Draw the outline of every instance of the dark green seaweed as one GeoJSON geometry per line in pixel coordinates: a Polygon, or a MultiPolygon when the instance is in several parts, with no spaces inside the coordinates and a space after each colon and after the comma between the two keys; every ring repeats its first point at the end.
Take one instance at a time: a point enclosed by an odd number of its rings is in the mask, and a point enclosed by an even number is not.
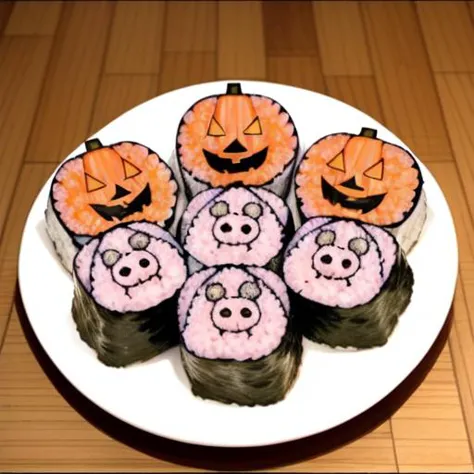
{"type": "Polygon", "coordinates": [[[130,312],[124,314],[108,310],[98,305],[86,291],[78,279],[74,276],[74,297],[72,307],[72,315],[82,340],[97,352],[98,359],[107,366],[118,367],[124,367],[136,362],[143,362],[160,354],[179,343],[179,333],[176,314],[177,300],[177,292],[170,298],[162,302],[158,305],[142,312],[130,312]]]}

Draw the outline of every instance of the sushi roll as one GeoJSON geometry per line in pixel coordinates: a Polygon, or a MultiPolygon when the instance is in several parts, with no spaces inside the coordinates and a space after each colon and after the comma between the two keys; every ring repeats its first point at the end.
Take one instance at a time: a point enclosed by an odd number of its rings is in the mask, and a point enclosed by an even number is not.
{"type": "Polygon", "coordinates": [[[302,351],[302,337],[294,331],[290,313],[290,306],[285,284],[274,272],[257,267],[240,267],[227,266],[218,268],[208,268],[194,274],[189,278],[179,297],[178,316],[182,343],[181,348],[182,361],[194,395],[224,403],[250,406],[274,404],[283,399],[295,381],[301,361],[302,351]]]}
{"type": "Polygon", "coordinates": [[[285,251],[284,268],[284,279],[288,287],[294,315],[298,326],[305,337],[313,341],[335,347],[368,348],[384,345],[410,301],[413,289],[414,277],[403,251],[392,234],[379,227],[357,221],[341,218],[320,217],[309,220],[298,230],[285,251]]]}
{"type": "Polygon", "coordinates": [[[187,194],[189,199],[201,191],[214,187],[223,187],[237,183],[247,186],[263,186],[284,198],[288,191],[298,151],[298,137],[294,123],[287,111],[273,99],[259,95],[243,93],[239,83],[229,83],[225,94],[209,96],[196,102],[184,115],[179,125],[177,140],[177,157],[180,164],[187,194]]]}
{"type": "Polygon", "coordinates": [[[199,193],[189,204],[182,218],[180,228],[180,240],[183,247],[189,255],[188,266],[191,274],[204,267],[227,264],[265,266],[277,272],[280,268],[282,251],[293,234],[294,230],[292,215],[283,200],[270,191],[260,188],[246,187],[237,187],[212,189],[199,193]]]}
{"type": "Polygon", "coordinates": [[[54,176],[45,213],[47,231],[65,268],[71,273],[73,260],[77,252],[88,240],[121,223],[145,220],[167,228],[173,221],[179,188],[170,169],[153,151],[142,145],[130,142],[122,142],[104,147],[97,138],[85,142],[86,152],[63,163],[54,176]]]}
{"type": "Polygon", "coordinates": [[[81,339],[95,350],[100,361],[109,366],[122,367],[140,361],[146,361],[180,342],[176,314],[178,294],[186,279],[187,273],[182,250],[170,234],[158,226],[147,222],[135,222],[118,226],[89,241],[75,256],[73,270],[74,292],[72,315],[81,339]]]}
{"type": "Polygon", "coordinates": [[[382,226],[396,236],[405,253],[409,253],[419,239],[427,214],[427,206],[423,186],[423,179],[417,160],[407,151],[400,147],[378,139],[376,130],[363,128],[358,136],[347,133],[333,134],[320,139],[307,150],[297,169],[295,178],[297,203],[303,221],[318,216],[334,216],[360,220],[367,223],[382,226]]]}

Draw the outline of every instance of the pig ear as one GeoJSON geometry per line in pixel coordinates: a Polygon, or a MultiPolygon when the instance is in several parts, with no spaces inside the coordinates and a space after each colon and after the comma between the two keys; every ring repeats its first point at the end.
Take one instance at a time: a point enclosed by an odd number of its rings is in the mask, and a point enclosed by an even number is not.
{"type": "Polygon", "coordinates": [[[333,244],[336,238],[336,237],[335,233],[331,230],[327,230],[320,232],[317,236],[315,240],[318,245],[320,246],[329,245],[333,244]]]}
{"type": "Polygon", "coordinates": [[[258,219],[261,215],[263,211],[262,207],[259,203],[250,202],[245,205],[243,209],[243,213],[248,216],[254,219],[258,219]]]}
{"type": "Polygon", "coordinates": [[[101,241],[97,238],[91,240],[86,244],[83,247],[76,255],[74,262],[74,270],[78,279],[82,282],[87,291],[91,291],[91,273],[92,263],[96,254],[96,251],[101,241]]]}
{"type": "Polygon", "coordinates": [[[360,237],[356,237],[356,238],[351,239],[348,244],[348,248],[353,251],[356,255],[361,256],[367,253],[368,249],[369,249],[369,245],[366,239],[360,237]]]}
{"type": "Polygon", "coordinates": [[[101,257],[103,262],[106,267],[110,267],[114,265],[115,265],[120,258],[121,254],[117,251],[112,249],[109,249],[102,253],[101,257]]]}
{"type": "Polygon", "coordinates": [[[253,300],[257,299],[260,295],[261,291],[257,283],[253,282],[244,282],[240,287],[238,292],[240,297],[248,299],[253,300]]]}
{"type": "Polygon", "coordinates": [[[135,250],[142,250],[146,248],[149,244],[150,240],[149,236],[143,233],[139,232],[138,232],[134,234],[129,238],[129,243],[131,247],[135,250]]]}
{"type": "Polygon", "coordinates": [[[206,297],[209,301],[214,302],[218,301],[224,297],[226,292],[224,287],[219,283],[209,285],[206,289],[206,297]]]}
{"type": "Polygon", "coordinates": [[[229,208],[228,204],[224,201],[218,201],[210,208],[210,212],[212,216],[217,217],[221,217],[227,215],[229,212],[229,208]]]}
{"type": "Polygon", "coordinates": [[[268,205],[276,214],[279,220],[284,227],[287,223],[290,215],[289,209],[283,200],[272,192],[262,188],[249,187],[248,189],[254,194],[262,201],[268,205]]]}
{"type": "Polygon", "coordinates": [[[382,266],[384,275],[388,275],[396,259],[399,247],[395,238],[392,234],[380,227],[374,225],[364,224],[362,226],[371,237],[372,237],[384,256],[382,266]]]}

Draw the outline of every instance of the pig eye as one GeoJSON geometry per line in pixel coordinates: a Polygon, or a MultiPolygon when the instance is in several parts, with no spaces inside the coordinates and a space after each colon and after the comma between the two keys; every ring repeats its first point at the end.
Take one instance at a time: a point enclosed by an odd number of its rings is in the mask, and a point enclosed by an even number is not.
{"type": "Polygon", "coordinates": [[[325,230],[327,231],[322,231],[316,238],[316,242],[319,246],[330,245],[334,243],[336,236],[334,232],[330,230],[325,230]]]}
{"type": "Polygon", "coordinates": [[[217,217],[221,217],[227,215],[229,212],[229,207],[227,203],[223,201],[220,201],[216,203],[210,208],[210,212],[212,216],[217,217]]]}
{"type": "Polygon", "coordinates": [[[140,250],[144,249],[148,246],[150,241],[149,237],[145,234],[141,233],[136,233],[130,237],[129,242],[130,246],[135,250],[140,250]]]}
{"type": "Polygon", "coordinates": [[[115,250],[109,249],[104,252],[101,257],[103,262],[105,266],[110,267],[114,265],[120,258],[120,254],[119,252],[115,250]]]}
{"type": "Polygon", "coordinates": [[[225,289],[221,284],[217,283],[209,285],[206,289],[206,298],[210,301],[214,302],[219,300],[223,298],[225,295],[225,289]]]}
{"type": "Polygon", "coordinates": [[[259,287],[256,283],[252,282],[245,282],[240,286],[239,291],[239,295],[240,297],[248,299],[253,300],[257,299],[260,295],[261,291],[259,287]]]}
{"type": "Polygon", "coordinates": [[[261,206],[257,203],[249,203],[244,206],[243,211],[245,215],[255,219],[259,218],[263,211],[261,206]]]}
{"type": "Polygon", "coordinates": [[[354,238],[349,241],[348,248],[353,251],[356,255],[360,256],[365,254],[368,250],[369,246],[367,241],[363,238],[354,238]]]}

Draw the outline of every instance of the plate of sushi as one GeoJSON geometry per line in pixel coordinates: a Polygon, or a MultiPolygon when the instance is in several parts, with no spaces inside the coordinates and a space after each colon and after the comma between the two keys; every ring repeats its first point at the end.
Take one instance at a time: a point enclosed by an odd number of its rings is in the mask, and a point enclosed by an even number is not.
{"type": "Polygon", "coordinates": [[[394,390],[424,358],[440,331],[450,310],[456,282],[458,255],[453,219],[443,193],[429,171],[402,141],[372,117],[336,99],[290,86],[252,81],[222,81],[195,85],[164,94],[133,108],[90,137],[60,163],[35,200],[24,228],[19,259],[19,284],[27,316],[40,343],[59,370],[85,396],[107,412],[133,426],[162,437],[200,445],[226,447],[264,446],[294,440],[326,431],[361,414],[394,390]]]}

